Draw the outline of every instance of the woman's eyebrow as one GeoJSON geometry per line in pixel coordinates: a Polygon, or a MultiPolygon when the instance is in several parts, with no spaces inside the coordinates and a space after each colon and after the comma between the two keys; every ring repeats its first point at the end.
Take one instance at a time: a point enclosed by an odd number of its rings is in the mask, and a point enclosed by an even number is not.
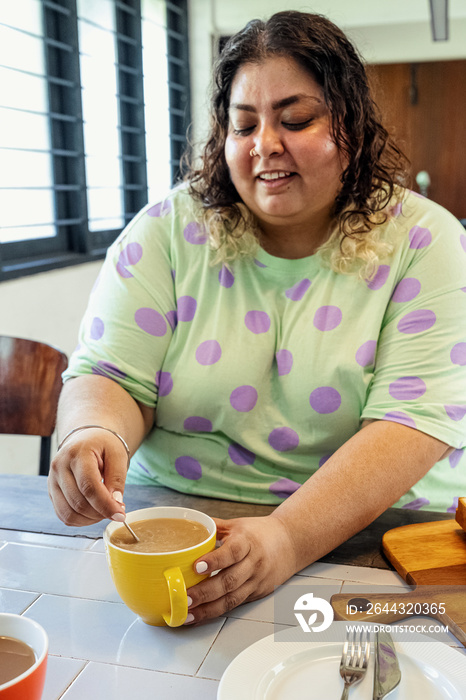
{"type": "Polygon", "coordinates": [[[298,102],[303,101],[309,100],[317,102],[321,105],[322,100],[316,96],[311,95],[304,93],[301,93],[294,95],[272,103],[272,109],[276,110],[298,102]]]}
{"type": "MultiPolygon", "coordinates": [[[[310,100],[322,104],[322,100],[320,98],[303,93],[298,93],[300,94],[293,95],[272,103],[272,109],[276,110],[304,100],[310,100]]],[[[230,105],[230,109],[235,109],[254,113],[257,111],[254,106],[242,103],[233,103],[230,105]]]]}

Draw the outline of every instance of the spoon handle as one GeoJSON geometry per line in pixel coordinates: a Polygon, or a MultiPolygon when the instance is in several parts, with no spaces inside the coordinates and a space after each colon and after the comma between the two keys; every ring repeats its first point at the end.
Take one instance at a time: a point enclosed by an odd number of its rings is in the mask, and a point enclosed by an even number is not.
{"type": "Polygon", "coordinates": [[[136,542],[139,542],[140,540],[133,530],[128,524],[125,520],[124,523],[123,523],[132,536],[136,542]]]}

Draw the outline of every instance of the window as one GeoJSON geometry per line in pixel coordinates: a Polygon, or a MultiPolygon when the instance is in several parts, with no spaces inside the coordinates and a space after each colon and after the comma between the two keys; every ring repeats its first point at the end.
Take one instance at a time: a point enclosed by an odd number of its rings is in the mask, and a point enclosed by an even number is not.
{"type": "Polygon", "coordinates": [[[189,120],[189,81],[187,35],[187,0],[17,0],[0,5],[0,280],[100,258],[124,226],[147,201],[162,196],[178,177],[180,158],[186,146],[186,131],[189,120]]]}

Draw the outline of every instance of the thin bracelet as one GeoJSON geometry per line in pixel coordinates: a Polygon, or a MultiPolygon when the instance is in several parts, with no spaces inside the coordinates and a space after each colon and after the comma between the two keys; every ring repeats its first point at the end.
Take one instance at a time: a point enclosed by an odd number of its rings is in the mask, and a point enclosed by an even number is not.
{"type": "Polygon", "coordinates": [[[109,428],[99,425],[84,425],[73,429],[67,433],[58,446],[57,451],[58,452],[69,437],[75,433],[88,429],[94,429],[94,428],[106,430],[114,435],[120,440],[124,447],[126,451],[127,457],[127,469],[129,468],[130,462],[130,451],[128,446],[124,438],[115,431],[109,428]]]}

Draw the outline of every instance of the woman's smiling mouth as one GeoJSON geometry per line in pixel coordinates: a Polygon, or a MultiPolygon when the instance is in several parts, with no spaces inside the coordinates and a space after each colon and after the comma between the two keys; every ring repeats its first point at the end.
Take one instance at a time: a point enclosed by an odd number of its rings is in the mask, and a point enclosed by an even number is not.
{"type": "Polygon", "coordinates": [[[273,172],[266,172],[259,174],[259,179],[272,180],[280,178],[289,177],[292,173],[290,172],[280,171],[277,171],[273,172]]]}
{"type": "Polygon", "coordinates": [[[257,179],[261,182],[268,188],[274,188],[284,184],[293,178],[297,174],[287,170],[269,170],[271,171],[266,171],[257,175],[257,179]]]}

